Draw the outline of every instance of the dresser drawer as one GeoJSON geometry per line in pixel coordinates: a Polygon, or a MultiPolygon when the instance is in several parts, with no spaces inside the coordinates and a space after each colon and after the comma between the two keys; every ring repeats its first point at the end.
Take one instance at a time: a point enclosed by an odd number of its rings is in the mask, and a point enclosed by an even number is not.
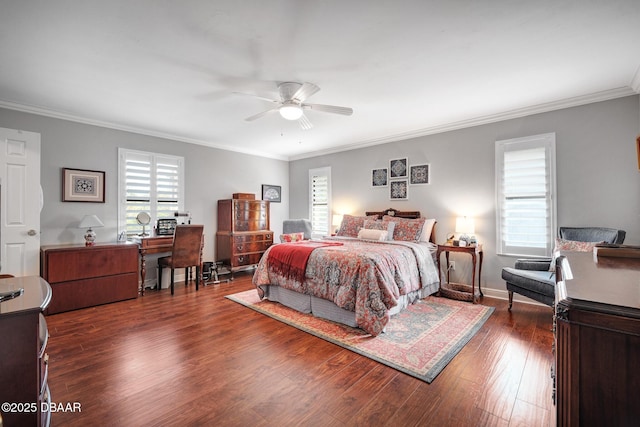
{"type": "Polygon", "coordinates": [[[269,232],[270,233],[261,233],[241,234],[237,234],[233,235],[233,244],[238,245],[252,243],[264,242],[270,245],[273,241],[273,233],[269,232]]]}
{"type": "Polygon", "coordinates": [[[262,241],[260,242],[245,242],[234,244],[234,251],[236,254],[252,252],[264,252],[273,243],[270,241],[262,241]]]}
{"type": "Polygon", "coordinates": [[[232,257],[231,262],[231,267],[247,266],[257,264],[260,260],[263,254],[264,253],[251,253],[247,254],[237,254],[232,257]]]}

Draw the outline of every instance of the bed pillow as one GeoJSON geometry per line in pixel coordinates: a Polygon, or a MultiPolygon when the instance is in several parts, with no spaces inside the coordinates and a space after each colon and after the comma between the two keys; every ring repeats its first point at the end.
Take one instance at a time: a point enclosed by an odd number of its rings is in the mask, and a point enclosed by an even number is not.
{"type": "Polygon", "coordinates": [[[383,221],[391,221],[396,223],[392,240],[409,241],[416,242],[420,240],[426,219],[424,218],[411,219],[405,218],[399,218],[385,215],[383,217],[383,221]]]}
{"type": "Polygon", "coordinates": [[[388,234],[387,230],[371,229],[366,228],[362,228],[358,233],[357,237],[360,239],[369,240],[384,241],[388,240],[388,234]]]}
{"type": "Polygon", "coordinates": [[[388,236],[392,238],[394,231],[396,222],[389,221],[371,220],[364,220],[364,226],[363,224],[364,229],[383,230],[387,231],[388,236]]]}
{"type": "Polygon", "coordinates": [[[421,236],[419,241],[424,242],[430,242],[430,239],[433,228],[437,220],[433,219],[426,219],[423,228],[421,236]]]}
{"type": "Polygon", "coordinates": [[[280,234],[280,241],[284,243],[286,242],[289,243],[303,241],[304,239],[304,232],[300,232],[296,233],[280,234]]]}
{"type": "Polygon", "coordinates": [[[337,236],[350,237],[357,237],[359,231],[364,225],[364,221],[368,219],[375,220],[378,216],[354,216],[345,214],[342,221],[341,225],[337,233],[336,232],[337,236]]]}

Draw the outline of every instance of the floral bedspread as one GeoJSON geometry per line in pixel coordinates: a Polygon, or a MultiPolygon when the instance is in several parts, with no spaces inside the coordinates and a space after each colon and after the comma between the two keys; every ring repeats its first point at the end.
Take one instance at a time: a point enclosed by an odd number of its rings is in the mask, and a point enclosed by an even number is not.
{"type": "Polygon", "coordinates": [[[344,309],[355,312],[355,319],[360,328],[375,336],[382,332],[390,317],[388,310],[397,305],[398,296],[415,291],[425,285],[434,283],[439,280],[434,261],[427,244],[401,241],[377,242],[346,238],[331,238],[344,243],[340,246],[323,247],[313,250],[307,264],[304,281],[290,280],[269,268],[269,249],[262,257],[253,276],[253,283],[257,288],[261,298],[264,296],[260,285],[270,284],[333,301],[336,305],[344,309]]]}

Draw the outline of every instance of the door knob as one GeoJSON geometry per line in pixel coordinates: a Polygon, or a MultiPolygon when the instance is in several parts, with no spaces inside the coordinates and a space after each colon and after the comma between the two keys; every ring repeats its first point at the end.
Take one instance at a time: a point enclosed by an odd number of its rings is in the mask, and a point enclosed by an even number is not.
{"type": "Polygon", "coordinates": [[[30,236],[35,236],[37,234],[36,230],[30,229],[32,230],[30,230],[26,233],[30,236]]]}

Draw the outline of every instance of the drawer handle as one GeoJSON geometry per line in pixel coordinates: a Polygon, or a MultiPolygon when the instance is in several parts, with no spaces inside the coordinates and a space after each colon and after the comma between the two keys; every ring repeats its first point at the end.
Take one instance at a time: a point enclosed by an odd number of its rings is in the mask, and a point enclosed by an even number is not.
{"type": "Polygon", "coordinates": [[[239,262],[243,262],[244,261],[244,257],[243,256],[239,256],[238,259],[239,262]]]}

